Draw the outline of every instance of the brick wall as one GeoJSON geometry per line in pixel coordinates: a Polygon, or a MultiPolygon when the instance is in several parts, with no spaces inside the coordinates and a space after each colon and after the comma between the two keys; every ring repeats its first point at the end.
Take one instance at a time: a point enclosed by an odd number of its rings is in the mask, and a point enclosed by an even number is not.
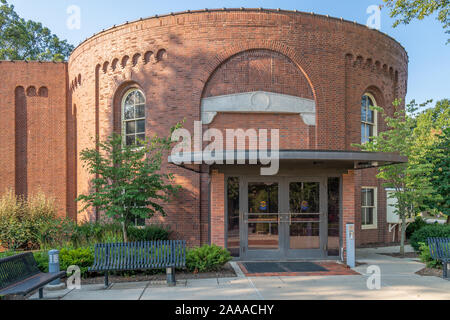
{"type": "MultiPolygon", "coordinates": [[[[358,211],[355,210],[356,202],[357,201],[355,183],[355,172],[351,170],[348,173],[343,175],[343,179],[342,183],[343,187],[342,204],[343,208],[342,209],[343,214],[342,215],[342,241],[344,250],[343,254],[344,254],[343,260],[346,261],[347,254],[346,247],[346,240],[347,242],[346,233],[346,225],[350,223],[355,224],[355,233],[358,227],[356,221],[356,216],[358,211]]],[[[356,232],[356,239],[358,239],[358,235],[356,232]]]]}
{"type": "Polygon", "coordinates": [[[225,248],[225,183],[224,174],[214,170],[211,174],[211,237],[211,243],[225,248]]]}
{"type": "MultiPolygon", "coordinates": [[[[69,60],[69,79],[71,86],[71,104],[77,108],[76,130],[78,134],[76,144],[78,152],[87,147],[92,147],[96,133],[102,139],[115,130],[120,130],[120,103],[123,92],[132,87],[141,88],[147,99],[147,135],[167,135],[171,126],[184,119],[186,128],[193,133],[193,122],[200,120],[201,99],[209,96],[259,90],[274,92],[315,99],[317,106],[317,126],[306,126],[298,115],[247,115],[219,114],[210,126],[221,129],[229,128],[280,128],[281,148],[292,149],[323,149],[342,150],[351,149],[351,144],[360,141],[360,98],[367,89],[389,110],[394,94],[404,97],[407,74],[407,55],[403,48],[392,39],[378,32],[350,22],[302,13],[250,10],[245,11],[213,10],[207,12],[192,12],[142,20],[110,29],[87,40],[76,49],[69,60]]],[[[177,173],[187,190],[167,208],[168,217],[155,217],[158,221],[172,225],[178,236],[188,239],[194,244],[207,242],[210,237],[208,231],[209,181],[206,175],[168,166],[177,173]]],[[[88,192],[90,177],[78,161],[76,171],[76,190],[78,194],[88,192]]],[[[92,211],[78,217],[94,217],[92,211]]]]}
{"type": "MultiPolygon", "coordinates": [[[[77,208],[74,202],[76,195],[89,192],[91,178],[78,157],[81,150],[94,147],[96,136],[103,140],[114,131],[120,131],[120,104],[123,92],[132,87],[140,88],[147,98],[147,135],[167,136],[174,124],[185,119],[185,127],[193,133],[194,121],[199,121],[202,97],[255,90],[283,93],[316,100],[317,109],[316,126],[306,126],[298,115],[245,115],[219,114],[210,126],[218,128],[279,128],[281,137],[281,148],[292,149],[347,150],[360,139],[360,99],[364,92],[372,93],[379,104],[392,114],[392,102],[395,97],[403,98],[406,93],[408,56],[400,44],[380,32],[350,22],[318,15],[272,10],[211,10],[207,12],[183,13],[142,20],[112,28],[89,39],[75,49],[68,64],[0,62],[4,82],[0,88],[1,127],[8,129],[1,131],[0,148],[9,151],[0,153],[0,188],[17,187],[18,192],[31,192],[40,184],[47,191],[56,195],[61,211],[75,217],[77,208]],[[48,97],[38,95],[41,87],[48,88],[48,97]],[[28,96],[27,91],[34,85],[37,95],[28,96]],[[26,118],[28,132],[15,123],[23,123],[26,118]]],[[[207,172],[202,174],[165,164],[164,171],[173,173],[184,191],[166,207],[167,217],[154,217],[155,221],[172,226],[175,237],[187,239],[192,246],[209,242],[210,178],[207,172]]],[[[384,231],[359,234],[363,241],[381,241],[386,238],[384,231]]],[[[77,216],[78,221],[95,218],[96,212],[89,211],[77,216]]],[[[372,179],[374,172],[369,172],[366,179],[372,179]]],[[[381,118],[378,127],[384,128],[381,118]]]]}
{"type": "Polygon", "coordinates": [[[51,197],[56,198],[58,211],[61,216],[68,215],[74,217],[74,212],[67,211],[69,197],[67,187],[68,170],[67,161],[67,142],[68,134],[66,125],[67,107],[67,94],[66,85],[67,63],[14,62],[8,61],[0,61],[0,72],[2,76],[2,84],[0,88],[0,125],[2,129],[0,135],[0,192],[2,193],[7,189],[14,189],[16,194],[26,196],[41,191],[51,197]]]}

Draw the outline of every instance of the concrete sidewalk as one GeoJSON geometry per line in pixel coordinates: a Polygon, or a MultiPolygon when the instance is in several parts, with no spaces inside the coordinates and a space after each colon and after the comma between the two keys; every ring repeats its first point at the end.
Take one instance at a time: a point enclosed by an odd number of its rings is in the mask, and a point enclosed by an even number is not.
{"type": "MultiPolygon", "coordinates": [[[[238,278],[223,278],[192,280],[184,280],[179,282],[177,287],[169,288],[163,282],[157,283],[144,282],[134,283],[115,283],[106,290],[100,285],[84,285],[81,290],[67,290],[55,292],[46,292],[46,298],[52,299],[75,300],[201,300],[246,300],[311,299],[315,300],[334,299],[356,300],[361,299],[435,299],[450,300],[450,282],[437,277],[422,277],[414,273],[425,266],[416,259],[400,259],[378,254],[386,252],[395,252],[399,249],[390,247],[387,248],[361,249],[357,251],[358,262],[367,263],[355,268],[362,275],[346,276],[269,277],[255,277],[245,278],[243,274],[239,273],[238,278]],[[369,290],[367,286],[367,268],[372,265],[378,266],[381,271],[381,290],[369,290]]],[[[31,299],[36,299],[38,295],[34,295],[31,299]]]]}

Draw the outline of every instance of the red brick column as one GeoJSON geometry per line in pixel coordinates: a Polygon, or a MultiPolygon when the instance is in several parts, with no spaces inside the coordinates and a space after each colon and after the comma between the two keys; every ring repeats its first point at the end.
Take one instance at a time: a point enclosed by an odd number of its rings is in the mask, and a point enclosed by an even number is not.
{"type": "Polygon", "coordinates": [[[349,172],[343,175],[343,222],[342,220],[343,226],[343,236],[344,260],[345,262],[347,253],[346,250],[346,226],[349,222],[355,224],[356,220],[355,219],[355,177],[355,173],[353,170],[349,170],[349,172]]]}
{"type": "Polygon", "coordinates": [[[225,247],[225,181],[224,174],[217,171],[213,169],[211,176],[211,218],[211,244],[215,244],[222,247],[225,247]]]}

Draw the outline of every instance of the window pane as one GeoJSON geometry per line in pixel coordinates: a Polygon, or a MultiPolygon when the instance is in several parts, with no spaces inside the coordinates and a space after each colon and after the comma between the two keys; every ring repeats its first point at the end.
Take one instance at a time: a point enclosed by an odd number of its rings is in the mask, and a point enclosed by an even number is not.
{"type": "Polygon", "coordinates": [[[366,225],[366,208],[362,208],[361,213],[361,223],[362,225],[366,225]]]}
{"type": "Polygon", "coordinates": [[[136,133],[145,133],[145,120],[140,120],[136,122],[137,124],[136,133]]]}
{"type": "Polygon", "coordinates": [[[373,137],[374,135],[374,129],[372,128],[375,128],[371,125],[367,125],[368,129],[368,137],[373,137]]]}
{"type": "Polygon", "coordinates": [[[126,104],[125,106],[124,115],[125,120],[135,119],[134,118],[135,114],[134,113],[134,106],[126,104]]]}
{"type": "Polygon", "coordinates": [[[362,189],[361,202],[361,206],[367,206],[367,189],[362,189]]]}
{"type": "Polygon", "coordinates": [[[366,96],[367,100],[367,104],[370,108],[370,106],[374,106],[374,105],[373,101],[370,97],[366,96]]]}
{"type": "Polygon", "coordinates": [[[373,136],[372,135],[371,132],[373,131],[370,125],[366,125],[365,128],[366,132],[365,133],[365,137],[367,141],[371,141],[370,140],[369,138],[373,136]]]}
{"type": "Polygon", "coordinates": [[[136,112],[135,117],[138,118],[144,118],[145,116],[145,105],[139,105],[135,107],[136,112]]]}
{"type": "Polygon", "coordinates": [[[366,107],[363,105],[361,108],[361,121],[364,121],[365,122],[367,118],[366,113],[366,107]]]}
{"type": "Polygon", "coordinates": [[[367,100],[368,98],[365,94],[362,98],[362,100],[361,104],[363,107],[367,107],[367,100]]]}
{"type": "Polygon", "coordinates": [[[248,207],[249,213],[278,213],[278,183],[248,183],[248,207]]]}
{"type": "Polygon", "coordinates": [[[362,123],[361,126],[361,142],[363,143],[367,142],[366,136],[365,133],[365,124],[362,123]]]}
{"type": "Polygon", "coordinates": [[[142,145],[145,141],[145,134],[140,134],[136,136],[136,143],[140,145],[142,145]]]}
{"type": "Polygon", "coordinates": [[[127,136],[128,134],[132,134],[136,133],[136,122],[134,121],[129,121],[131,122],[126,122],[126,132],[127,136]]]}
{"type": "Polygon", "coordinates": [[[135,225],[139,227],[142,227],[146,225],[146,222],[144,218],[138,218],[140,217],[136,218],[136,220],[135,225]]]}
{"type": "Polygon", "coordinates": [[[133,135],[129,136],[127,136],[126,139],[126,144],[127,146],[131,146],[135,144],[135,136],[133,135]]]}
{"type": "Polygon", "coordinates": [[[374,123],[374,111],[372,110],[368,110],[367,113],[367,122],[374,123]]]}
{"type": "Polygon", "coordinates": [[[367,189],[367,195],[368,197],[367,202],[367,206],[374,206],[374,190],[372,189],[367,189]]]}
{"type": "Polygon", "coordinates": [[[371,225],[375,224],[374,223],[373,215],[374,211],[373,210],[375,209],[371,208],[366,208],[367,215],[366,220],[366,224],[371,225]]]}
{"type": "Polygon", "coordinates": [[[289,195],[290,213],[320,213],[319,202],[319,193],[320,185],[319,183],[299,182],[291,183],[290,184],[289,190],[290,194],[289,195]]]}
{"type": "Polygon", "coordinates": [[[136,95],[135,99],[135,103],[138,104],[145,104],[145,99],[143,95],[140,91],[136,91],[135,94],[136,95]]]}
{"type": "Polygon", "coordinates": [[[134,93],[132,93],[134,92],[130,93],[127,97],[125,101],[125,105],[133,106],[135,104],[134,93]]]}

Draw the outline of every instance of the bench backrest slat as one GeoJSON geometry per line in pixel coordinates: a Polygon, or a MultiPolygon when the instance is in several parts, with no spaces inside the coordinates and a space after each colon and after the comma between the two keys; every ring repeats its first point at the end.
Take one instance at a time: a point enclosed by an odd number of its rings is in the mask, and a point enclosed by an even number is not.
{"type": "Polygon", "coordinates": [[[181,240],[167,241],[145,241],[126,243],[96,244],[94,252],[95,252],[94,263],[95,267],[100,270],[126,270],[128,269],[165,268],[170,266],[181,267],[185,266],[186,246],[186,242],[181,240]]]}
{"type": "Polygon", "coordinates": [[[1,259],[0,260],[0,290],[10,285],[21,281],[37,274],[41,272],[40,271],[34,258],[33,253],[29,252],[21,254],[1,259]]]}
{"type": "Polygon", "coordinates": [[[436,260],[449,260],[450,258],[450,238],[428,238],[427,240],[429,245],[430,255],[436,260]]]}

